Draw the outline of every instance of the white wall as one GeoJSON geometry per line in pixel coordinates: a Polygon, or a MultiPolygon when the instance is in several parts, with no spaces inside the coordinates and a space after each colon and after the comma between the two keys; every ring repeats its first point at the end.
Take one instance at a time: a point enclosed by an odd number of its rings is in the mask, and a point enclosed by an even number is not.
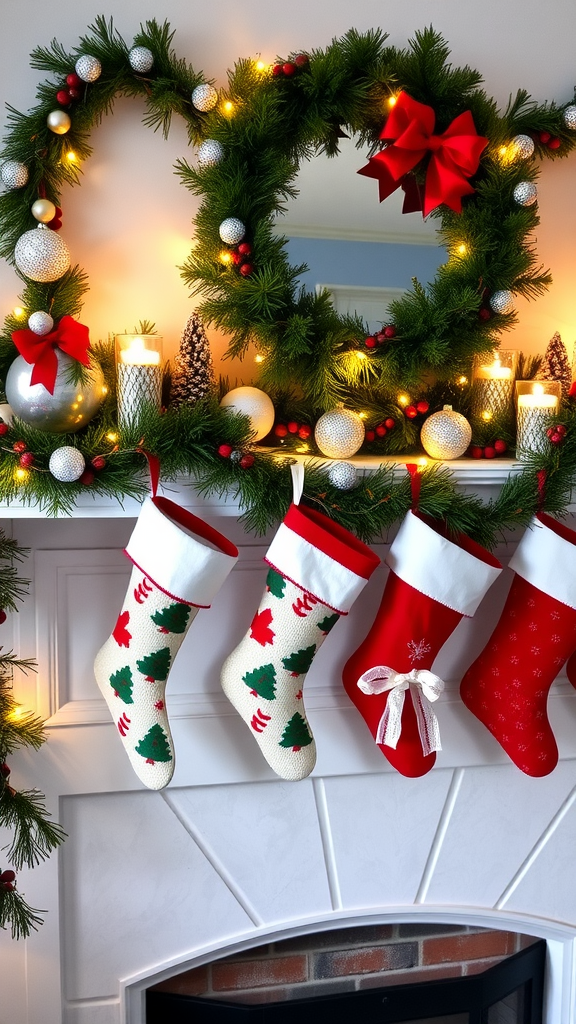
{"type": "MultiPolygon", "coordinates": [[[[39,73],[28,68],[29,51],[55,36],[67,49],[73,46],[97,13],[112,15],[120,32],[128,42],[142,19],[167,18],[176,31],[175,52],[223,84],[227,68],[239,57],[261,55],[266,61],[293,49],[322,47],[352,26],[362,30],[379,25],[389,32],[392,43],[401,47],[415,30],[432,23],[449,40],[455,64],[470,63],[484,74],[487,90],[502,105],[519,86],[525,87],[539,100],[569,101],[575,83],[574,39],[576,35],[576,7],[572,0],[557,0],[550,6],[535,0],[487,0],[481,5],[465,0],[405,0],[400,4],[383,5],[380,0],[361,0],[353,5],[340,1],[219,0],[218,5],[169,0],[160,5],[148,1],[110,0],[104,5],[81,0],[65,5],[46,4],[44,0],[23,0],[4,5],[0,17],[0,99],[22,110],[32,107],[39,73]]],[[[82,318],[95,338],[129,327],[141,318],[154,319],[173,349],[192,304],[175,268],[188,254],[195,202],[170,171],[175,159],[187,153],[183,126],[175,124],[168,144],[139,125],[139,103],[124,100],[94,136],[95,154],[86,166],[83,185],[64,197],[64,234],[74,257],[88,272],[92,286],[82,318]]],[[[574,157],[544,167],[540,188],[542,225],[538,232],[537,247],[543,264],[553,271],[555,282],[547,296],[535,303],[519,302],[521,321],[508,345],[541,351],[556,328],[570,346],[576,337],[576,310],[572,301],[576,234],[576,206],[571,193],[576,167],[574,157]]],[[[15,304],[19,284],[10,267],[0,267],[0,316],[15,304]]]]}

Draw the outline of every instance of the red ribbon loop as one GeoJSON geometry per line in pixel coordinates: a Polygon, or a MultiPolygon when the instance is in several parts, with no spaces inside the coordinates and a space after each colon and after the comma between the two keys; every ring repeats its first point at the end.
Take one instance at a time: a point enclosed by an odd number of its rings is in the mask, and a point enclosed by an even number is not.
{"type": "Polygon", "coordinates": [[[87,367],[90,365],[89,351],[90,345],[88,328],[75,320],[70,315],[65,315],[60,320],[56,328],[48,334],[40,336],[28,329],[17,330],[11,334],[16,347],[25,360],[34,367],[31,376],[30,385],[41,384],[53,395],[59,363],[54,349],[58,348],[87,367]]]}
{"type": "Polygon", "coordinates": [[[489,140],[477,134],[471,112],[466,111],[456,117],[442,134],[434,136],[435,116],[434,108],[418,102],[402,91],[387,120],[380,137],[390,144],[373,157],[358,173],[378,179],[380,202],[402,185],[407,195],[402,212],[410,212],[419,208],[425,217],[442,203],[461,214],[461,198],[475,191],[467,179],[477,171],[481,155],[489,140]],[[410,183],[411,171],[429,154],[423,202],[418,205],[417,193],[410,183]]]}

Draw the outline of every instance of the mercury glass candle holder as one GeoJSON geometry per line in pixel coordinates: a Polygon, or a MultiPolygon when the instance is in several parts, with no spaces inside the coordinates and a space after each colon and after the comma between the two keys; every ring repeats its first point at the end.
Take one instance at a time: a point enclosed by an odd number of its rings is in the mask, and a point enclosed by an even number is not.
{"type": "Polygon", "coordinates": [[[546,454],[549,444],[546,431],[553,423],[558,412],[561,395],[561,383],[556,381],[531,381],[516,381],[517,421],[517,458],[521,461],[526,461],[530,453],[546,454]]]}
{"type": "Polygon", "coordinates": [[[514,394],[514,384],[517,356],[516,350],[496,350],[492,363],[489,358],[479,356],[475,358],[471,399],[472,405],[471,411],[473,416],[487,421],[505,415],[511,411],[514,394]]]}
{"type": "Polygon", "coordinates": [[[115,339],[118,422],[120,428],[128,429],[137,425],[144,414],[151,410],[159,412],[161,408],[162,376],[162,338],[155,334],[116,334],[115,339]]]}

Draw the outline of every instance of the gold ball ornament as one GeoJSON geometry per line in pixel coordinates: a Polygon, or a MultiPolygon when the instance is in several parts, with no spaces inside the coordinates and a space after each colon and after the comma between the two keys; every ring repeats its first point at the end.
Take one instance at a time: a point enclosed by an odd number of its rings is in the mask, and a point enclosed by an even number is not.
{"type": "Polygon", "coordinates": [[[259,389],[251,386],[243,386],[230,390],[222,399],[219,405],[223,408],[249,417],[251,427],[254,432],[254,440],[258,441],[269,433],[274,423],[275,413],[273,404],[269,396],[259,389]]]}
{"type": "Polygon", "coordinates": [[[36,220],[42,223],[47,224],[55,218],[56,214],[56,207],[52,202],[46,199],[38,199],[33,204],[31,208],[31,213],[36,220]]]}
{"type": "Polygon", "coordinates": [[[347,459],[356,453],[364,442],[365,430],[363,422],[358,414],[339,405],[337,408],[322,415],[316,423],[314,434],[316,444],[322,453],[330,458],[341,459],[347,459]]]}
{"type": "Polygon", "coordinates": [[[420,440],[427,454],[432,458],[440,460],[450,460],[458,458],[466,451],[470,444],[472,437],[472,430],[469,422],[463,415],[452,410],[452,406],[446,404],[441,411],[433,414],[427,418],[421,429],[420,440]]]}
{"type": "Polygon", "coordinates": [[[28,231],[21,235],[16,244],[14,253],[15,263],[20,272],[31,280],[43,283],[51,282],[59,279],[70,268],[70,254],[67,246],[59,234],[40,223],[37,228],[28,231]]]}
{"type": "Polygon", "coordinates": [[[23,356],[17,356],[9,368],[5,384],[6,397],[15,416],[32,426],[50,433],[74,432],[87,425],[97,412],[106,394],[104,376],[100,365],[92,359],[87,383],[83,385],[74,383],[71,370],[75,360],[57,348],[55,352],[58,363],[58,368],[53,395],[40,383],[31,385],[30,380],[34,367],[25,361],[23,356]]]}
{"type": "Polygon", "coordinates": [[[65,111],[59,109],[50,112],[47,117],[47,126],[54,134],[63,135],[67,133],[71,126],[71,119],[68,113],[65,111]]]}

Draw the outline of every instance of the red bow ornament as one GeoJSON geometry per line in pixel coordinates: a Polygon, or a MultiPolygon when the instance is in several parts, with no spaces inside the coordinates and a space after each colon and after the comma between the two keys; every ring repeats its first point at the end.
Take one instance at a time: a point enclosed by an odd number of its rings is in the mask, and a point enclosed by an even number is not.
{"type": "Polygon", "coordinates": [[[75,320],[70,315],[65,315],[60,320],[57,327],[48,334],[40,336],[28,329],[18,330],[12,333],[12,339],[22,357],[30,364],[34,364],[29,385],[41,384],[53,395],[58,368],[58,360],[55,349],[58,348],[87,367],[91,365],[88,353],[90,345],[88,328],[75,320]]]}
{"type": "Polygon", "coordinates": [[[370,160],[358,173],[378,179],[380,202],[402,185],[406,194],[403,212],[422,210],[424,217],[443,203],[460,214],[462,197],[475,191],[467,179],[477,171],[481,155],[490,140],[477,135],[471,112],[466,111],[456,117],[442,135],[433,134],[436,118],[433,108],[414,100],[408,94],[401,92],[379,137],[390,143],[370,160]],[[417,187],[410,173],[430,153],[430,157],[427,169],[423,201],[418,198],[417,187]]]}

